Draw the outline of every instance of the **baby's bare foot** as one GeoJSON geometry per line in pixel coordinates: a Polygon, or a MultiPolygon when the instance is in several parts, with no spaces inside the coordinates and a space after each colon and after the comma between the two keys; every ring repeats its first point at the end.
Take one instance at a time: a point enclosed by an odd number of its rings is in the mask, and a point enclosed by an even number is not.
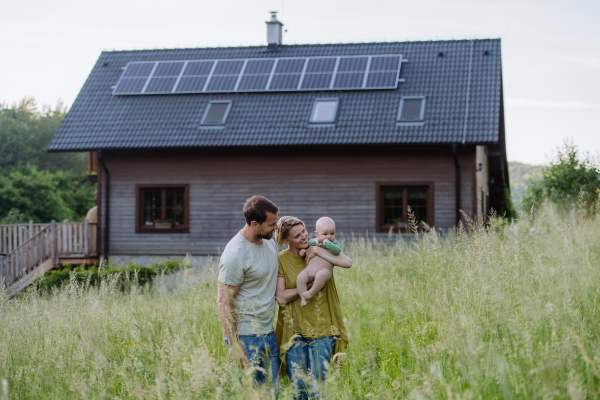
{"type": "Polygon", "coordinates": [[[310,298],[311,297],[307,294],[309,293],[308,291],[299,296],[301,297],[301,305],[302,307],[306,306],[308,301],[310,298]]]}

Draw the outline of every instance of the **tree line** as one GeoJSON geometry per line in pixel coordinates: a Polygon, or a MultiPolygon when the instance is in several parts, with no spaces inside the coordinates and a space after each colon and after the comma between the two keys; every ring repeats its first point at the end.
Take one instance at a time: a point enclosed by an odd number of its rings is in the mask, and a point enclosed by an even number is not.
{"type": "Polygon", "coordinates": [[[90,182],[87,177],[87,153],[47,153],[47,146],[66,114],[66,108],[60,103],[53,107],[43,107],[39,110],[33,98],[27,98],[12,106],[0,105],[0,223],[24,223],[30,220],[37,222],[48,222],[53,219],[60,221],[66,219],[73,221],[83,220],[87,211],[96,204],[96,184],[90,182]]]}

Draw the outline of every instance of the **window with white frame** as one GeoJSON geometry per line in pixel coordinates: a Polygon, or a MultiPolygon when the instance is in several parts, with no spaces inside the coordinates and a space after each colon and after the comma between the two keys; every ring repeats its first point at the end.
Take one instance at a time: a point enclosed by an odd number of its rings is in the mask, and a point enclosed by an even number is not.
{"type": "Polygon", "coordinates": [[[314,124],[331,124],[335,122],[339,101],[339,99],[316,99],[313,108],[311,115],[310,122],[314,124]]]}
{"type": "Polygon", "coordinates": [[[231,101],[211,101],[206,110],[201,124],[209,126],[220,126],[225,124],[227,117],[231,107],[232,103],[231,101]]]}
{"type": "Polygon", "coordinates": [[[413,97],[403,97],[400,102],[400,106],[398,114],[398,122],[421,122],[424,120],[425,102],[425,97],[421,96],[415,96],[413,97]]]}

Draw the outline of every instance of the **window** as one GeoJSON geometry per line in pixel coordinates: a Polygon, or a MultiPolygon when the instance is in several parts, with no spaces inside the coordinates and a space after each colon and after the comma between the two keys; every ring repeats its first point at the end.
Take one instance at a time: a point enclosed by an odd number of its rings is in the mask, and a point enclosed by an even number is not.
{"type": "Polygon", "coordinates": [[[231,107],[232,101],[214,101],[210,102],[205,113],[202,121],[202,125],[215,126],[220,126],[225,124],[227,117],[231,107]]]}
{"type": "Polygon", "coordinates": [[[189,185],[161,185],[159,186],[137,185],[137,220],[136,233],[185,233],[189,232],[189,185]]]}
{"type": "Polygon", "coordinates": [[[339,100],[337,99],[317,99],[314,104],[310,120],[311,123],[316,124],[333,124],[335,121],[339,100]]]}
{"type": "Polygon", "coordinates": [[[422,122],[424,118],[425,102],[425,97],[403,97],[400,102],[400,106],[398,116],[398,122],[422,122]]]}
{"type": "Polygon", "coordinates": [[[410,208],[419,226],[426,222],[429,226],[433,226],[432,193],[432,183],[424,184],[412,184],[408,185],[394,184],[377,184],[377,230],[380,232],[387,232],[391,229],[396,232],[410,232],[408,208],[410,208]]]}

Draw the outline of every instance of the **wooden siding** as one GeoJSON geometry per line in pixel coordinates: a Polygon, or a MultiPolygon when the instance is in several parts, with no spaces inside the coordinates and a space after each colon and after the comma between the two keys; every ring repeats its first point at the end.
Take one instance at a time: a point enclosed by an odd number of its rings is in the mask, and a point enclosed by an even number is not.
{"type": "MultiPolygon", "coordinates": [[[[434,182],[434,227],[447,228],[454,226],[455,212],[455,199],[454,195],[455,169],[450,146],[430,147],[367,148],[348,152],[334,149],[330,151],[270,150],[257,149],[226,155],[198,151],[196,155],[187,151],[175,156],[163,152],[152,155],[132,152],[107,154],[105,163],[110,173],[109,254],[165,254],[218,254],[230,239],[245,224],[241,210],[245,199],[257,194],[265,195],[279,206],[281,215],[294,215],[306,222],[309,231],[314,230],[314,223],[320,217],[326,215],[335,219],[340,236],[374,234],[376,227],[376,183],[393,182],[434,182]],[[135,234],[135,189],[139,184],[190,184],[190,233],[180,234],[135,234]]],[[[473,212],[475,172],[475,146],[459,148],[459,159],[461,170],[461,209],[471,216],[473,212]]],[[[102,168],[99,168],[99,225],[103,225],[105,208],[102,168]]],[[[103,241],[103,229],[99,229],[99,242],[103,241]]]]}

